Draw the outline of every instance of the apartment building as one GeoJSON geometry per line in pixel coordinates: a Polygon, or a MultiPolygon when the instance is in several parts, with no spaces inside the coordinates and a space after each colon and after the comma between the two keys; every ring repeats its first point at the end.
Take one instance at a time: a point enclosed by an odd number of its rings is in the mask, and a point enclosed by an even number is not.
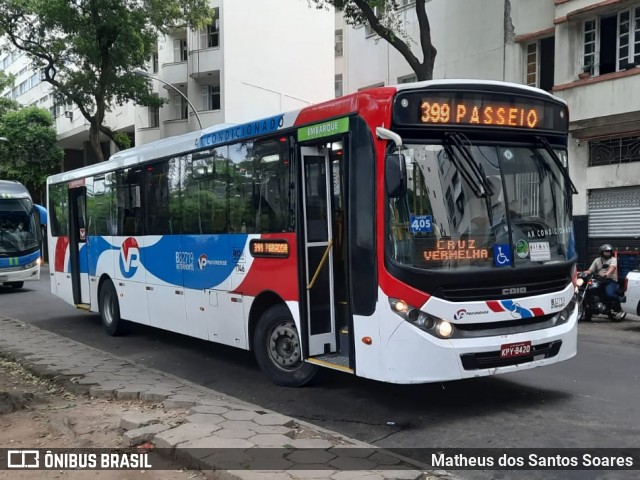
{"type": "MultiPolygon", "coordinates": [[[[147,69],[153,89],[168,102],[162,108],[154,109],[128,103],[107,113],[105,124],[114,130],[128,133],[137,145],[191,131],[221,123],[239,123],[293,109],[333,98],[332,81],[334,75],[333,48],[334,13],[310,8],[306,0],[282,0],[276,9],[270,3],[259,0],[211,0],[216,13],[214,24],[199,31],[178,27],[161,39],[147,69]]],[[[56,104],[49,84],[40,81],[39,73],[33,71],[27,58],[18,51],[0,54],[0,69],[17,75],[16,86],[13,90],[0,93],[15,99],[24,106],[34,104],[50,109],[55,118],[60,146],[65,149],[64,171],[95,162],[88,141],[88,124],[75,105],[56,104]]],[[[103,149],[106,158],[117,150],[115,145],[104,136],[103,149]]]]}
{"type": "Polygon", "coordinates": [[[204,30],[176,29],[158,44],[158,50],[147,70],[157,81],[152,80],[156,91],[169,102],[161,110],[135,106],[136,145],[199,129],[198,117],[204,127],[221,123],[239,123],[333,98],[331,85],[334,73],[332,45],[334,21],[333,12],[311,9],[304,0],[286,0],[276,9],[268,2],[257,0],[215,0],[211,3],[217,15],[214,23],[204,30]]]}
{"type": "MultiPolygon", "coordinates": [[[[640,247],[640,75],[640,1],[598,0],[430,0],[427,4],[434,44],[438,50],[433,78],[472,78],[502,80],[531,85],[547,90],[567,101],[570,111],[569,169],[579,193],[574,199],[575,231],[581,263],[597,255],[597,246],[610,242],[623,252],[638,254],[640,247]]],[[[346,26],[340,14],[336,12],[335,45],[335,96],[370,87],[414,81],[416,77],[402,56],[367,26],[356,28],[346,26]]],[[[420,58],[417,20],[413,0],[402,0],[399,13],[413,42],[412,47],[420,58]]]]}

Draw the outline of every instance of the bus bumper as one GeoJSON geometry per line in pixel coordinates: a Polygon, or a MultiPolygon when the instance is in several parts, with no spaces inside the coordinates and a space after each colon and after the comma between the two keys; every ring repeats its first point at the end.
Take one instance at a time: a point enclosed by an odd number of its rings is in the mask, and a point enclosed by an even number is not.
{"type": "Polygon", "coordinates": [[[10,271],[0,269],[0,283],[5,283],[20,282],[32,280],[39,280],[40,276],[40,264],[32,267],[20,270],[16,270],[10,271]]]}
{"type": "MultiPolygon", "coordinates": [[[[375,379],[392,383],[425,383],[454,380],[514,372],[560,362],[574,357],[577,352],[577,307],[566,323],[552,328],[515,334],[476,338],[444,340],[435,337],[406,322],[399,325],[383,350],[382,376],[375,379]],[[533,355],[508,359],[509,365],[504,365],[504,360],[500,358],[501,345],[530,341],[534,351],[533,355]]],[[[369,371],[367,377],[374,378],[369,371]]],[[[355,372],[359,375],[357,363],[355,372]]]]}

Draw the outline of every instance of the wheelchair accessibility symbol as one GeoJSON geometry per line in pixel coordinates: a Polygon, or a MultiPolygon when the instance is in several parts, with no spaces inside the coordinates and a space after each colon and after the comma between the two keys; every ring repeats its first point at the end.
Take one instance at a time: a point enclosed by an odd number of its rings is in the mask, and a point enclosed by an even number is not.
{"type": "Polygon", "coordinates": [[[511,250],[510,245],[506,244],[498,244],[493,246],[494,259],[494,265],[498,267],[511,266],[511,250]]]}

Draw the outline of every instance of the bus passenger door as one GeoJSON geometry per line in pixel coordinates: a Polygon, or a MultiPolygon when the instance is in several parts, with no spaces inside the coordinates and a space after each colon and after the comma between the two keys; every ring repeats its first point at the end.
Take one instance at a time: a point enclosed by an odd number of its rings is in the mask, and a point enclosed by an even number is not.
{"type": "Polygon", "coordinates": [[[70,221],[69,242],[73,299],[76,306],[81,304],[90,305],[90,287],[88,265],[87,232],[86,211],[86,200],[87,188],[83,179],[82,185],[76,187],[72,182],[69,187],[70,221]]]}
{"type": "Polygon", "coordinates": [[[331,170],[327,150],[314,147],[301,147],[302,167],[302,202],[304,226],[303,231],[305,263],[306,315],[308,338],[309,356],[322,355],[336,351],[333,255],[333,238],[331,208],[331,170]]]}

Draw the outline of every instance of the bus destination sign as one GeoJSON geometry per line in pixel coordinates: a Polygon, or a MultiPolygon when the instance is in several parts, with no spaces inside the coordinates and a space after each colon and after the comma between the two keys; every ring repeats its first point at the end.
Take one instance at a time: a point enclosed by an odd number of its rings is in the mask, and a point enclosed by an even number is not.
{"type": "Polygon", "coordinates": [[[491,92],[455,91],[447,92],[439,91],[399,92],[394,104],[394,123],[400,126],[446,127],[486,127],[541,131],[566,131],[568,127],[568,115],[564,106],[557,101],[526,97],[521,95],[491,92]]]}
{"type": "Polygon", "coordinates": [[[288,258],[289,254],[289,243],[285,240],[255,239],[250,241],[250,252],[253,257],[265,257],[288,258]]]}
{"type": "Polygon", "coordinates": [[[475,102],[459,101],[434,100],[427,98],[422,101],[420,106],[421,122],[425,124],[443,124],[476,125],[515,127],[534,129],[539,125],[543,117],[542,109],[531,106],[511,106],[504,104],[492,102],[486,102],[479,104],[475,102]]]}

